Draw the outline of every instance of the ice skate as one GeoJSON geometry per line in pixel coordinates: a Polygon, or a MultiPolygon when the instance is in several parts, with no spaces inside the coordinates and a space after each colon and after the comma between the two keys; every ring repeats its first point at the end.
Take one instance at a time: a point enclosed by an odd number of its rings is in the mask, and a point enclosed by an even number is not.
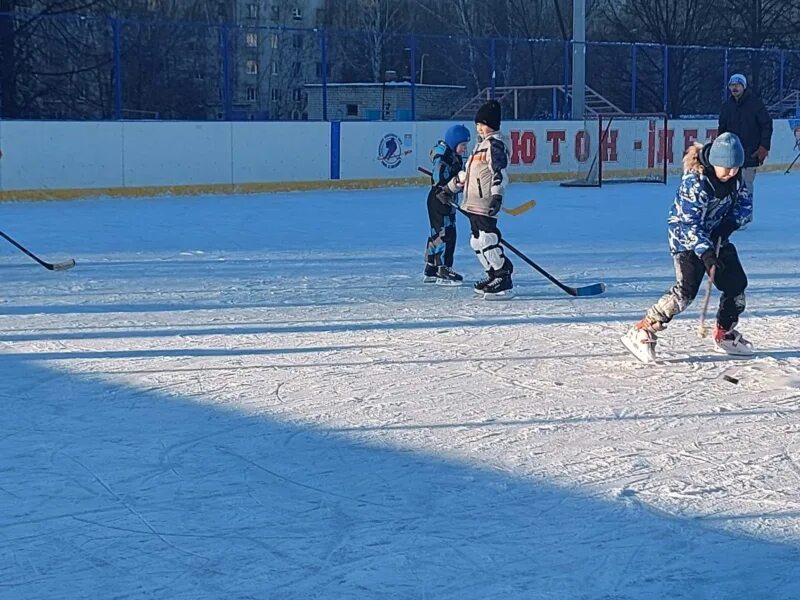
{"type": "Polygon", "coordinates": [[[423,283],[436,283],[438,271],[436,266],[427,262],[424,271],[423,279],[423,283]]]}
{"type": "Polygon", "coordinates": [[[490,280],[485,286],[483,296],[484,300],[494,301],[501,300],[508,300],[514,297],[513,284],[510,273],[502,273],[498,272],[495,277],[490,280]]]}
{"type": "Polygon", "coordinates": [[[487,285],[494,279],[493,271],[489,271],[485,277],[479,280],[474,283],[473,288],[474,293],[480,296],[483,296],[487,285]]]}
{"type": "Polygon", "coordinates": [[[623,344],[637,359],[646,364],[652,363],[656,360],[655,349],[657,343],[657,339],[651,323],[647,319],[643,319],[632,327],[620,338],[623,344]]]}
{"type": "Polygon", "coordinates": [[[718,352],[736,356],[750,356],[755,352],[752,343],[743,337],[735,328],[735,326],[731,326],[730,330],[725,330],[717,324],[714,330],[714,338],[715,350],[718,352]]]}
{"type": "Polygon", "coordinates": [[[455,272],[452,268],[444,265],[438,267],[436,282],[438,285],[453,286],[459,286],[463,284],[463,277],[459,274],[455,272]]]}

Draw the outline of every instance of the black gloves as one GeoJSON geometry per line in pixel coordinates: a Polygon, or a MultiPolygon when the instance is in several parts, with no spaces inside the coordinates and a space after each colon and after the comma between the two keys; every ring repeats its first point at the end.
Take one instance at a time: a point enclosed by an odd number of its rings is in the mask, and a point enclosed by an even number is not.
{"type": "Polygon", "coordinates": [[[493,217],[497,215],[502,207],[503,197],[497,194],[493,194],[490,201],[488,211],[488,216],[493,217]]]}
{"type": "Polygon", "coordinates": [[[454,204],[455,195],[447,187],[443,187],[437,192],[436,197],[441,203],[445,205],[449,205],[454,204]]]}
{"type": "Polygon", "coordinates": [[[724,265],[720,262],[715,249],[710,248],[701,255],[701,259],[704,264],[706,270],[710,275],[712,267],[714,267],[716,274],[724,269],[724,265]]]}
{"type": "Polygon", "coordinates": [[[716,228],[714,228],[711,232],[710,236],[712,241],[715,242],[720,238],[723,242],[727,241],[731,234],[739,228],[739,226],[734,219],[725,218],[716,228]]]}

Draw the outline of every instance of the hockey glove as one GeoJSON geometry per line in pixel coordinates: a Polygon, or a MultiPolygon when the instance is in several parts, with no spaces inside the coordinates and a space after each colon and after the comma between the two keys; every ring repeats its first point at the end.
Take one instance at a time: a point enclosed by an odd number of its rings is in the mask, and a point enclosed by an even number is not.
{"type": "Polygon", "coordinates": [[[499,213],[502,206],[503,198],[502,196],[497,194],[493,194],[490,201],[488,209],[488,216],[495,217],[499,213]]]}
{"type": "Polygon", "coordinates": [[[734,219],[726,218],[715,228],[711,232],[711,239],[716,242],[719,238],[723,243],[727,242],[731,234],[740,227],[734,219]]]}
{"type": "Polygon", "coordinates": [[[700,257],[705,267],[707,273],[711,274],[712,267],[715,268],[715,273],[718,273],[724,270],[724,265],[720,262],[715,250],[714,248],[709,248],[700,257]]]}
{"type": "Polygon", "coordinates": [[[455,196],[447,187],[443,187],[437,192],[436,197],[442,204],[446,205],[450,205],[454,204],[455,196]]]}

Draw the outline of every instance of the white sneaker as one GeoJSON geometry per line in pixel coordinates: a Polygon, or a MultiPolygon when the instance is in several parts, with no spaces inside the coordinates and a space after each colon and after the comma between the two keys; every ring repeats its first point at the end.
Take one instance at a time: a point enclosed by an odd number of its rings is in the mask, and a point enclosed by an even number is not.
{"type": "Polygon", "coordinates": [[[752,343],[746,339],[733,327],[729,330],[725,330],[716,324],[714,332],[714,338],[715,350],[718,352],[736,356],[751,356],[754,352],[754,348],[752,343]]]}
{"type": "Polygon", "coordinates": [[[646,364],[656,361],[655,349],[657,338],[654,332],[637,324],[631,328],[620,338],[623,344],[637,359],[646,364]]]}

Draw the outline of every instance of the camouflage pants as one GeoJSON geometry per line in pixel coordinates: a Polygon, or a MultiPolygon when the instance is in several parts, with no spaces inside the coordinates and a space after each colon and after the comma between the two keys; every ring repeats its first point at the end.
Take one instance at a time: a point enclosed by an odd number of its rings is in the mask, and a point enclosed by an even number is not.
{"type": "MultiPolygon", "coordinates": [[[[686,309],[696,298],[705,275],[705,266],[692,250],[673,254],[677,282],[673,287],[648,309],[646,317],[652,322],[664,325],[686,309]]],[[[739,316],[746,309],[745,292],[748,282],[734,245],[728,242],[720,248],[719,259],[723,267],[717,270],[714,282],[715,286],[721,293],[716,322],[727,331],[736,324],[739,316]]]]}

